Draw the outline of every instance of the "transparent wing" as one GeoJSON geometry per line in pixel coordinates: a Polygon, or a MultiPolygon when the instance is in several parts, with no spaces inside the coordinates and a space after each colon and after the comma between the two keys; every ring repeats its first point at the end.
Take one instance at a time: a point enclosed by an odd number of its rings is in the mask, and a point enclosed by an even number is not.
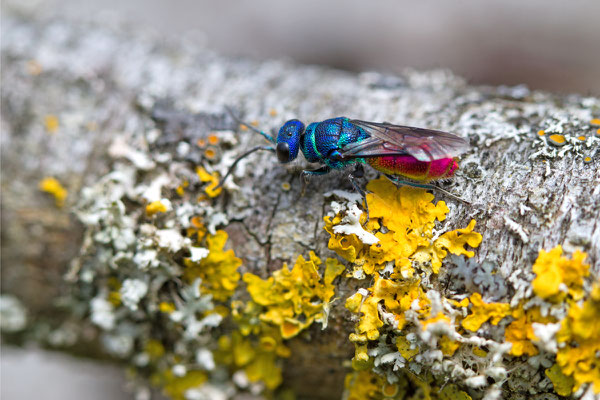
{"type": "Polygon", "coordinates": [[[466,140],[453,134],[441,131],[405,126],[395,125],[387,123],[377,123],[359,120],[350,120],[349,122],[364,129],[371,137],[355,143],[350,143],[342,148],[342,156],[346,158],[371,157],[390,155],[399,155],[408,154],[421,161],[429,162],[439,159],[454,157],[466,151],[469,146],[466,140]]]}

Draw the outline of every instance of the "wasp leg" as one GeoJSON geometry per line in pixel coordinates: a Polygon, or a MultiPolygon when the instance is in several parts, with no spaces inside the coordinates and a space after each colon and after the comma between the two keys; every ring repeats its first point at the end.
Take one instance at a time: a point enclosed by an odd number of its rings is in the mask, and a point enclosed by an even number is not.
{"type": "Polygon", "coordinates": [[[301,174],[301,176],[303,183],[301,194],[301,198],[304,195],[306,187],[307,187],[309,176],[314,175],[324,175],[330,172],[331,168],[327,166],[322,167],[315,170],[303,170],[301,174]]]}
{"type": "Polygon", "coordinates": [[[468,201],[463,199],[437,186],[430,184],[412,182],[399,179],[389,174],[384,174],[389,180],[398,185],[402,185],[426,189],[435,190],[445,194],[446,195],[451,198],[464,203],[468,205],[473,205],[468,201]]]}
{"type": "Polygon", "coordinates": [[[368,204],[366,200],[366,194],[364,190],[357,184],[356,179],[364,177],[364,170],[362,164],[357,164],[354,171],[348,176],[348,178],[354,189],[357,192],[361,195],[364,200],[365,209],[366,209],[367,218],[365,222],[366,224],[369,220],[369,211],[368,204]]]}

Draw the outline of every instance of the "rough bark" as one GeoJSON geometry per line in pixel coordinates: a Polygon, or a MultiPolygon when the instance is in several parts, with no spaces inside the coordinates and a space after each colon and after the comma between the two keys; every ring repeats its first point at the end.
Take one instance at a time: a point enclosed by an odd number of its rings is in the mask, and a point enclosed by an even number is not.
{"type": "MultiPolygon", "coordinates": [[[[472,147],[460,160],[461,172],[443,187],[474,204],[470,206],[436,194],[451,207],[443,227],[445,231],[463,227],[474,217],[483,240],[473,260],[491,262],[503,278],[522,270],[526,277],[540,250],[560,245],[569,253],[578,248],[586,252],[594,274],[600,273],[600,188],[599,135],[589,121],[600,115],[600,99],[576,95],[557,95],[533,91],[523,87],[475,87],[446,71],[408,71],[400,77],[374,73],[353,74],[314,66],[301,66],[283,61],[254,61],[222,58],[206,49],[189,47],[184,43],[166,43],[145,34],[87,24],[77,25],[59,20],[46,21],[11,15],[2,17],[2,292],[14,295],[24,303],[30,316],[30,337],[45,341],[62,323],[79,324],[80,320],[63,311],[64,299],[73,302],[73,282],[65,286],[63,278],[83,245],[86,230],[70,212],[81,199],[81,188],[93,187],[103,175],[135,166],[134,185],[165,175],[162,195],[173,199],[174,180],[193,179],[195,165],[204,165],[223,175],[237,154],[265,140],[250,132],[235,132],[236,124],[223,108],[229,105],[248,121],[258,121],[262,130],[271,131],[290,118],[317,121],[340,115],[372,121],[385,121],[451,131],[469,139],[472,147]],[[56,176],[70,192],[65,207],[57,209],[52,198],[38,190],[38,183],[44,176],[56,176]],[[224,131],[213,159],[196,143],[214,131],[224,131]],[[561,147],[550,144],[548,137],[554,133],[566,135],[567,144],[561,147]],[[56,115],[60,124],[55,133],[43,122],[48,115],[56,115]]],[[[211,201],[207,221],[229,232],[229,245],[243,261],[241,272],[251,271],[263,277],[312,250],[322,257],[335,256],[327,247],[329,236],[322,227],[331,199],[324,194],[335,189],[351,190],[346,170],[311,179],[303,194],[299,172],[308,166],[301,160],[285,167],[269,152],[248,156],[225,185],[225,193],[211,201]]],[[[339,397],[345,372],[343,363],[352,357],[353,347],[346,339],[355,324],[340,299],[330,315],[328,329],[322,332],[316,326],[290,343],[294,356],[286,361],[284,380],[302,396],[319,387],[321,398],[339,397]]],[[[336,298],[345,299],[359,284],[343,281],[336,289],[336,298]]],[[[193,183],[183,201],[193,203],[205,186],[193,183]]],[[[51,344],[72,345],[70,338],[52,336],[51,344]]],[[[144,206],[135,195],[128,209],[144,206]]]]}

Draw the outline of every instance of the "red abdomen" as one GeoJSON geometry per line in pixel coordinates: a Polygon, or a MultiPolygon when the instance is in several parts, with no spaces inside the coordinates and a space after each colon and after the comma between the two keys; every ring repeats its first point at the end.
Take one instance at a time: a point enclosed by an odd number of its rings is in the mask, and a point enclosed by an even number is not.
{"type": "Polygon", "coordinates": [[[366,160],[373,168],[386,174],[399,175],[418,181],[429,181],[451,177],[459,166],[453,158],[448,158],[440,159],[429,162],[420,161],[409,155],[395,155],[393,156],[388,156],[368,158],[366,160]]]}

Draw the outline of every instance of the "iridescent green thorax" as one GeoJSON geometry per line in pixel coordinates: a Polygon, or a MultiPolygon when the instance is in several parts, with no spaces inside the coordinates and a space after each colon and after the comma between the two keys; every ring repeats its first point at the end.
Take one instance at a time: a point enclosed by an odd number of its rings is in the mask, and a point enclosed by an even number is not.
{"type": "Polygon", "coordinates": [[[334,169],[341,169],[348,165],[358,162],[364,162],[364,159],[357,158],[343,161],[334,159],[331,156],[334,151],[340,149],[346,144],[360,141],[370,137],[362,128],[353,125],[346,117],[339,117],[320,122],[312,123],[307,127],[301,141],[301,149],[308,162],[321,162],[334,169]]]}

